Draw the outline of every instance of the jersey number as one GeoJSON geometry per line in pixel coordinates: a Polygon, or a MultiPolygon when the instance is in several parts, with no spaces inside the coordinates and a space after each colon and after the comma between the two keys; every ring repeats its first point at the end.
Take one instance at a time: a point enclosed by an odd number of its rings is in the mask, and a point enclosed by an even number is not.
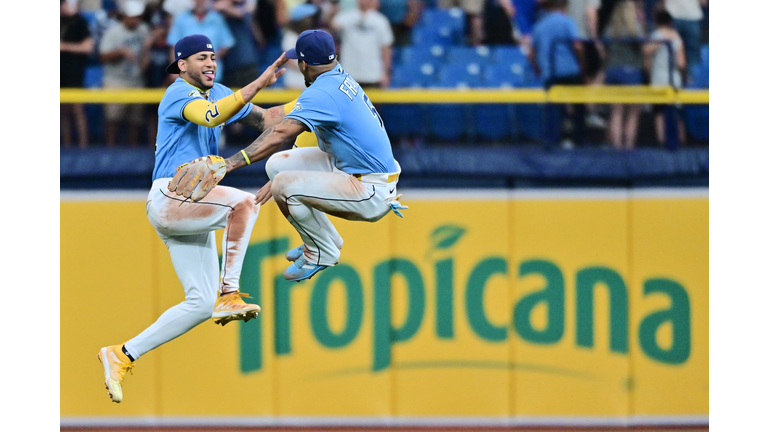
{"type": "Polygon", "coordinates": [[[366,104],[370,110],[373,116],[377,119],[382,130],[384,130],[384,126],[383,121],[375,108],[365,93],[363,97],[366,104]]]}
{"type": "Polygon", "coordinates": [[[205,118],[206,122],[210,122],[213,118],[214,119],[220,115],[218,108],[215,104],[213,108],[214,109],[208,109],[205,114],[205,118]]]}

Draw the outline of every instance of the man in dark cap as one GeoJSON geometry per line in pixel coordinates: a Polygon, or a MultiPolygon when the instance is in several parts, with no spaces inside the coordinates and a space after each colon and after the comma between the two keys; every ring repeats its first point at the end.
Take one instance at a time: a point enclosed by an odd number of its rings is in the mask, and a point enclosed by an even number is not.
{"type": "Polygon", "coordinates": [[[200,158],[205,158],[214,165],[218,159],[218,144],[223,126],[237,121],[260,131],[279,123],[293,104],[264,109],[248,103],[260,90],[273,84],[286,71],[280,67],[288,60],[282,56],[251,83],[236,92],[214,81],[217,70],[216,53],[210,39],[202,34],[183,37],[175,46],[175,60],[167,67],[166,72],[180,75],[167,89],[158,109],[159,117],[152,185],[146,205],[148,219],[168,249],[175,269],[186,295],[185,301],[168,309],[157,321],[137,336],[123,344],[104,347],[99,351],[108,392],[113,402],[122,402],[122,379],[141,355],[181,335],[210,318],[223,325],[233,320],[248,320],[257,316],[261,309],[258,305],[245,303],[241,298],[247,295],[239,291],[239,280],[244,257],[260,207],[255,201],[254,195],[237,189],[223,186],[216,187],[204,200],[188,202],[169,192],[168,187],[179,165],[200,158]],[[223,228],[221,272],[219,268],[215,231],[223,228]]]}

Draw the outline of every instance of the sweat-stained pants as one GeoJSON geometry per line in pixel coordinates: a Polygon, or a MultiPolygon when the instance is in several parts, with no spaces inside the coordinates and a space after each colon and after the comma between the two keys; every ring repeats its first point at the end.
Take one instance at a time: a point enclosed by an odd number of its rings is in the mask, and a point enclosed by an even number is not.
{"type": "Polygon", "coordinates": [[[272,181],[272,194],[279,206],[282,201],[287,209],[286,219],[294,226],[304,242],[304,256],[309,264],[331,266],[338,263],[343,241],[326,215],[330,215],[349,220],[376,222],[390,211],[389,203],[395,199],[398,173],[391,173],[365,174],[358,178],[336,168],[332,156],[316,147],[306,147],[279,152],[269,158],[266,165],[267,174],[272,181]]]}
{"type": "Polygon", "coordinates": [[[218,290],[229,292],[239,289],[239,280],[245,255],[253,227],[257,219],[260,208],[255,202],[255,195],[237,189],[218,185],[200,202],[187,201],[168,190],[169,177],[154,181],[148,196],[146,206],[147,216],[152,226],[168,248],[175,271],[185,291],[185,300],[164,312],[155,323],[124,345],[127,350],[135,360],[147,352],[179,336],[212,317],[218,290]],[[220,275],[215,235],[215,230],[224,228],[222,243],[222,262],[220,275]]]}

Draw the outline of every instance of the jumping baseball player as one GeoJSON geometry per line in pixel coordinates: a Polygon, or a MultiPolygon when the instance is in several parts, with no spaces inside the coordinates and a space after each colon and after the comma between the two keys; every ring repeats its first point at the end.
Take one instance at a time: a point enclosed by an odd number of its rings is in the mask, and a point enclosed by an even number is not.
{"type": "MultiPolygon", "coordinates": [[[[307,84],[292,110],[282,122],[264,131],[254,143],[226,160],[226,173],[271,156],[265,167],[272,183],[257,193],[257,202],[264,203],[272,193],[280,210],[301,236],[303,244],[286,253],[286,258],[293,263],[282,273],[287,280],[298,281],[309,278],[326,268],[338,264],[341,245],[327,227],[333,227],[326,215],[352,220],[375,222],[392,210],[401,217],[400,209],[406,209],[397,201],[396,188],[401,169],[393,157],[390,143],[380,116],[360,86],[337,62],[334,41],[330,34],[320,30],[307,30],[300,35],[294,48],[283,55],[296,60],[307,84]],[[285,146],[289,146],[301,133],[308,131],[315,132],[319,148],[298,148],[274,154],[285,146]]],[[[219,179],[204,162],[198,161],[180,168],[172,183],[177,194],[194,200],[204,196],[219,179]]]]}
{"type": "Polygon", "coordinates": [[[293,103],[266,110],[248,103],[260,90],[275,83],[285,70],[279,68],[288,60],[282,56],[257,79],[237,92],[214,82],[217,68],[215,50],[209,38],[202,35],[190,35],[179,40],[175,46],[175,60],[165,71],[180,76],[166,91],[158,110],[159,118],[152,186],[146,204],[147,218],[169,250],[175,271],[185,291],[185,301],[168,309],[155,323],[123,345],[101,347],[98,357],[103,367],[106,387],[113,402],[121,402],[123,397],[121,385],[126,373],[133,368],[134,362],[147,352],[181,335],[210,318],[222,326],[233,320],[248,320],[257,316],[261,310],[258,305],[245,303],[241,298],[248,295],[239,291],[239,280],[244,257],[260,207],[253,194],[223,186],[215,187],[204,199],[186,200],[169,191],[169,185],[179,165],[192,160],[202,161],[216,175],[216,169],[224,170],[224,159],[218,156],[218,143],[223,126],[236,122],[261,130],[272,127],[280,122],[293,103]],[[223,228],[222,259],[220,272],[214,230],[223,228]]]}

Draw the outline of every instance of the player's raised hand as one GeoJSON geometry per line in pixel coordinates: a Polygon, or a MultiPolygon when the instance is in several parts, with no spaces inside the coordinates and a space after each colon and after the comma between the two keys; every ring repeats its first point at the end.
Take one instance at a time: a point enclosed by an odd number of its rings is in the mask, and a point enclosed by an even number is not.
{"type": "Polygon", "coordinates": [[[262,85],[261,88],[264,88],[272,85],[276,82],[278,78],[284,74],[286,70],[285,68],[280,69],[289,59],[285,57],[285,53],[282,53],[280,57],[271,65],[264,71],[258,79],[262,85]]]}

